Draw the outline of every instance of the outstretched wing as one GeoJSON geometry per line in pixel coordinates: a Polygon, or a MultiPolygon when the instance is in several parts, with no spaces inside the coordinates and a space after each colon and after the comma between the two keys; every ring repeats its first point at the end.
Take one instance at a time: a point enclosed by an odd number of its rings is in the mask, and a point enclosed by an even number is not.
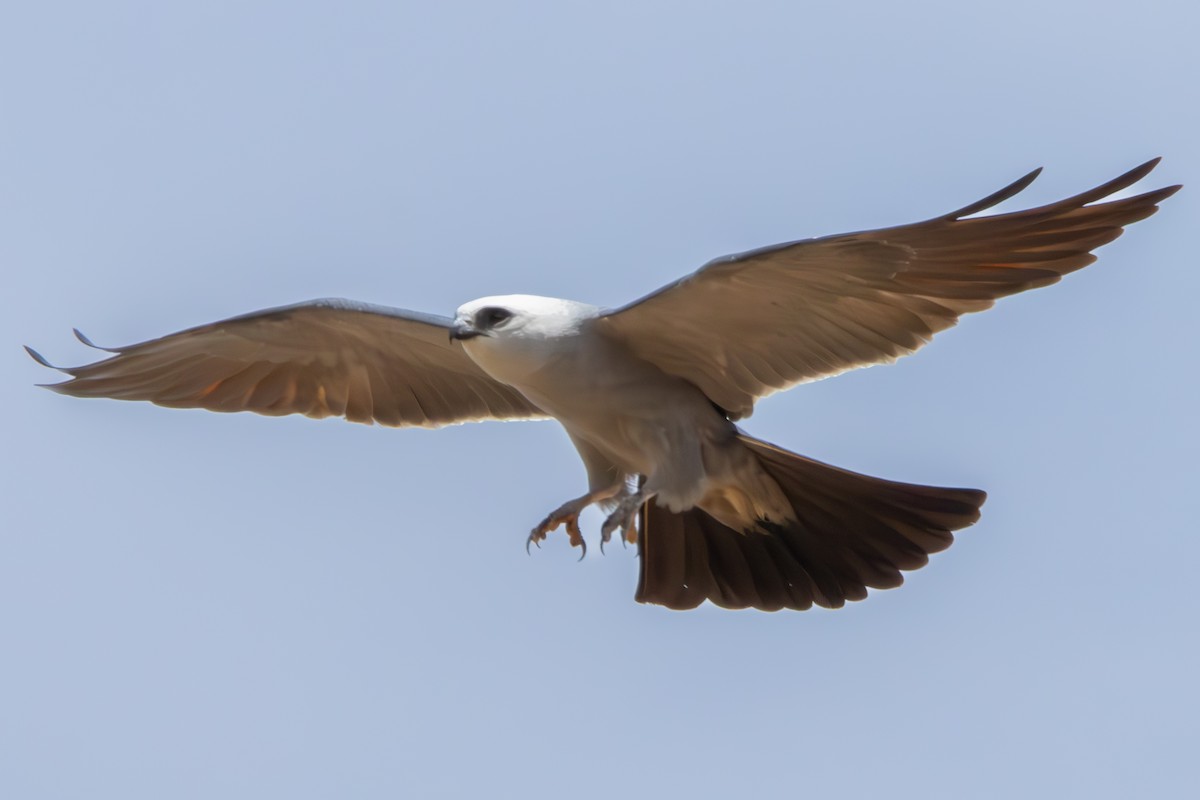
{"type": "MultiPolygon", "coordinates": [[[[448,335],[451,319],[331,298],[266,310],[186,330],[147,342],[109,350],[114,356],[85,366],[61,369],[73,378],[47,387],[70,396],[144,400],[171,407],[197,407],[221,412],[248,411],[269,415],[302,414],[312,417],[343,416],[353,422],[430,427],[487,419],[526,419],[546,416],[515,390],[488,377],[448,335]]],[[[29,354],[47,366],[53,366],[31,349],[29,354]]],[[[92,343],[76,332],[85,345],[92,343]]]]}
{"type": "Polygon", "coordinates": [[[888,362],[919,349],[936,333],[954,325],[962,314],[987,309],[999,297],[1050,284],[1096,260],[1091,251],[1118,238],[1125,226],[1154,214],[1158,204],[1181,187],[1172,186],[1136,196],[1097,203],[1145,177],[1158,162],[1157,158],[1091,191],[1042,207],[991,216],[968,218],[1020,192],[1039,174],[1037,170],[983,200],[947,215],[911,225],[788,243],[716,259],[692,275],[599,318],[596,328],[667,372],[693,382],[734,419],[750,415],[755,401],[776,391],[866,365],[888,362]]]}

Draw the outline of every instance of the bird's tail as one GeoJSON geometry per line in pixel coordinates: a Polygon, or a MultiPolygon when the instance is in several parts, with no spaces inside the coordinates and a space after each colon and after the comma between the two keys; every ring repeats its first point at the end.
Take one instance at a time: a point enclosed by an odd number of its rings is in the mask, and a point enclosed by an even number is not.
{"type": "Polygon", "coordinates": [[[727,527],[698,507],[676,514],[650,500],[640,510],[640,576],[636,599],[677,609],[694,608],[705,600],[726,608],[807,609],[814,604],[832,609],[866,597],[868,588],[884,589],[898,586],[904,581],[900,570],[914,570],[928,563],[928,554],[946,549],[953,541],[952,532],[977,522],[986,495],[983,491],[899,483],[846,471],[785,450],[742,434],[740,439],[785,493],[794,511],[795,523],[760,522],[755,530],[742,532],[727,527]]]}

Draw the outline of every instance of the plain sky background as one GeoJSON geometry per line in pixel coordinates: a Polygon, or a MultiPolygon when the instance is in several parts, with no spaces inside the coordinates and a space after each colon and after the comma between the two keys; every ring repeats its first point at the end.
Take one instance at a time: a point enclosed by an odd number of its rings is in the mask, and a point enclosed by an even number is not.
{"type": "Polygon", "coordinates": [[[1180,797],[1198,786],[1197,496],[1197,199],[1200,188],[1200,19],[1190,2],[304,3],[296,2],[9,2],[0,16],[0,790],[4,798],[653,797],[1180,797]],[[425,432],[64,398],[32,387],[55,377],[23,354],[23,343],[66,365],[95,357],[70,336],[76,325],[101,344],[125,344],[263,307],[333,295],[447,314],[474,296],[522,291],[620,305],[722,254],[796,238],[916,221],[967,204],[1042,164],[1048,170],[1018,203],[1043,203],[1090,187],[1158,154],[1166,159],[1143,188],[1192,183],[1154,218],[1136,225],[1089,269],[967,320],[911,359],[772,396],[746,425],[755,435],[842,466],[899,480],[983,487],[991,493],[981,522],[899,588],[831,613],[675,612],[634,603],[636,556],[618,546],[579,563],[561,533],[528,558],[523,543],[531,525],[584,486],[583,468],[554,423],[485,424],[425,432]]]}

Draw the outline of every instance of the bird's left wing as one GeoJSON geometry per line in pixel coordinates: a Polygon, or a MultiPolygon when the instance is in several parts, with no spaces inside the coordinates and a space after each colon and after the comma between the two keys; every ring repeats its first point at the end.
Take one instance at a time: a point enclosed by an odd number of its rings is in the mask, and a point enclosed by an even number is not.
{"type": "Polygon", "coordinates": [[[1038,170],[988,197],[952,213],[912,225],[788,243],[717,259],[686,278],[596,320],[597,330],[623,343],[633,354],[693,383],[735,420],[750,414],[756,399],[795,384],[834,375],[856,367],[891,361],[924,345],[936,333],[955,324],[961,314],[987,309],[1000,297],[1052,283],[1095,260],[1090,251],[1119,237],[1124,226],[1154,214],[1157,204],[1178,190],[1178,185],[1135,196],[1098,202],[1142,179],[1157,163],[1157,158],[1093,190],[1043,207],[992,216],[971,217],[1022,191],[1037,176],[1038,170]]]}
{"type": "MultiPolygon", "coordinates": [[[[269,415],[302,414],[312,417],[343,416],[351,421],[389,425],[432,427],[486,419],[527,419],[547,416],[516,391],[486,375],[448,335],[452,319],[342,300],[320,300],[253,313],[198,327],[139,344],[111,349],[112,357],[80,367],[62,369],[72,380],[47,386],[57,392],[75,396],[143,400],[170,407],[197,407],[221,412],[248,411],[269,415]]],[[[45,366],[53,366],[33,350],[29,353],[45,366]]]]}

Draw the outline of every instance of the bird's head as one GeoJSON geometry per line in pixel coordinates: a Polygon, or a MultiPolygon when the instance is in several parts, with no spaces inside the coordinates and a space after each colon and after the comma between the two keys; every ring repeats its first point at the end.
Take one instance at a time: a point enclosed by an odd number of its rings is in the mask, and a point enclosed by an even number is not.
{"type": "Polygon", "coordinates": [[[499,342],[516,339],[543,339],[574,335],[583,322],[595,316],[599,309],[590,305],[562,299],[525,295],[508,295],[481,298],[464,304],[457,310],[450,337],[464,342],[481,338],[493,339],[499,342]]]}
{"type": "Polygon", "coordinates": [[[574,301],[527,295],[508,295],[481,298],[464,304],[458,309],[449,335],[451,339],[461,341],[469,356],[494,377],[503,381],[510,381],[541,367],[561,349],[555,343],[578,334],[582,325],[600,312],[599,308],[574,301]]]}

